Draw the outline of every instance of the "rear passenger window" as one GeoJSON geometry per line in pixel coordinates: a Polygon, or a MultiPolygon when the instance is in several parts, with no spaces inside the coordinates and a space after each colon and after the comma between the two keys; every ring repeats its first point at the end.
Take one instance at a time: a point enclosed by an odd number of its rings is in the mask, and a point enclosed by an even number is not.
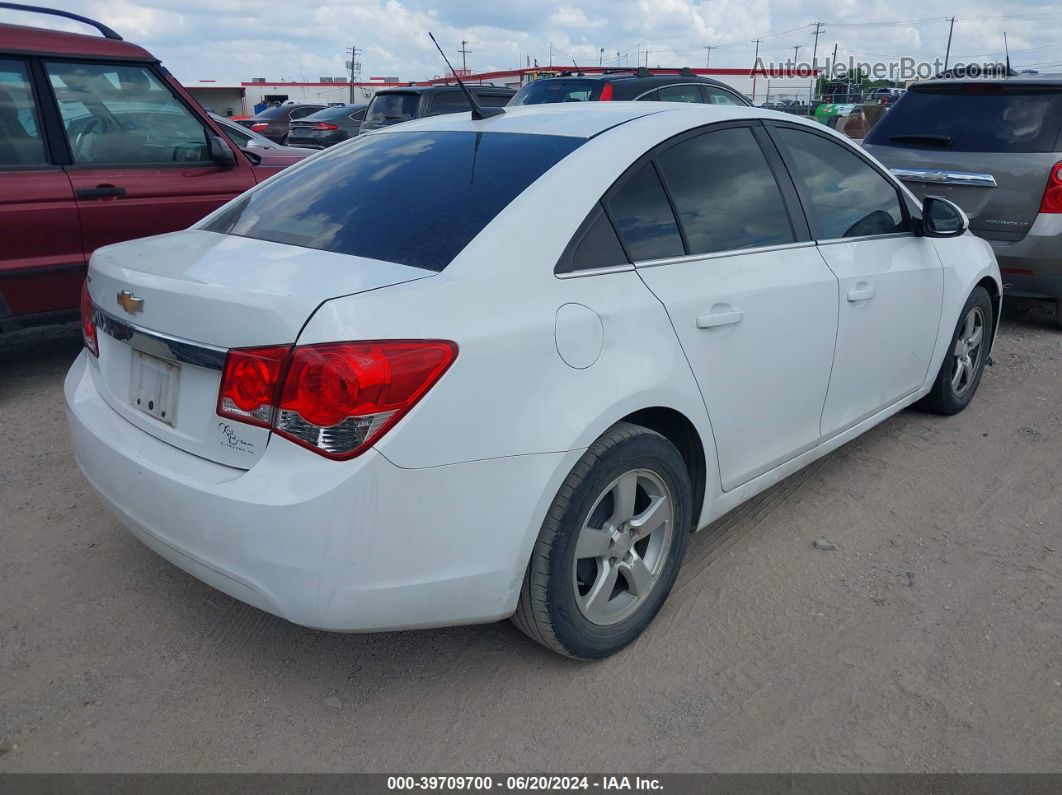
{"type": "Polygon", "coordinates": [[[657,161],[669,189],[692,255],[788,243],[795,239],[780,191],[767,161],[750,128],[742,127],[709,132],[680,142],[659,155],[657,161]]]}
{"type": "Polygon", "coordinates": [[[466,111],[470,110],[469,104],[463,93],[459,91],[451,91],[437,94],[432,98],[428,113],[429,116],[441,115],[466,111]]]}
{"type": "Polygon", "coordinates": [[[721,105],[744,106],[744,103],[735,95],[725,90],[710,86],[702,85],[699,87],[704,97],[704,102],[708,104],[721,105]]]}
{"type": "Polygon", "coordinates": [[[0,168],[47,165],[47,161],[37,111],[25,66],[21,61],[0,59],[0,168]]]}
{"type": "Polygon", "coordinates": [[[662,101],[696,103],[702,103],[702,98],[698,85],[676,85],[674,86],[667,86],[659,88],[659,100],[662,101]]]}
{"type": "Polygon", "coordinates": [[[477,96],[477,101],[481,107],[502,107],[507,106],[513,95],[482,94],[477,96]]]}
{"type": "Polygon", "coordinates": [[[683,255],[685,251],[675,218],[662,185],[652,162],[648,162],[626,181],[609,202],[609,208],[620,235],[633,261],[642,261],[683,255]]]}
{"type": "Polygon", "coordinates": [[[642,101],[658,101],[660,98],[659,94],[659,90],[655,89],[648,93],[643,96],[637,97],[637,100],[642,101]]]}
{"type": "Polygon", "coordinates": [[[804,183],[811,205],[808,209],[813,233],[817,239],[823,240],[904,232],[909,231],[909,225],[902,210],[899,195],[895,186],[859,157],[840,144],[813,133],[786,128],[776,128],[774,132],[787,148],[797,169],[796,177],[804,183]]]}

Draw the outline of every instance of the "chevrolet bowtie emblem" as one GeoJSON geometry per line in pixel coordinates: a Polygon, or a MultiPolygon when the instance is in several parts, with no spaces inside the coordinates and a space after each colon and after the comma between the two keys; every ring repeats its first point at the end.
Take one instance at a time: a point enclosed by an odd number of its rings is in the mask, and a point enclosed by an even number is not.
{"type": "Polygon", "coordinates": [[[117,293],[117,302],[127,313],[132,314],[142,311],[143,307],[144,301],[128,290],[123,290],[117,293]]]}

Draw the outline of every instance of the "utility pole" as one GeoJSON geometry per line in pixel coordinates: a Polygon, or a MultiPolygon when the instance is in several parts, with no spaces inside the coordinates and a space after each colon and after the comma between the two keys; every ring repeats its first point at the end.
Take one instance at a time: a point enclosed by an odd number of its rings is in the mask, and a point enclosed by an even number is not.
{"type": "Polygon", "coordinates": [[[713,45],[707,45],[703,47],[706,51],[706,69],[710,67],[710,53],[713,45]]]}
{"type": "Polygon", "coordinates": [[[599,49],[599,67],[604,65],[603,64],[603,56],[605,49],[603,47],[599,49]]]}
{"type": "Polygon", "coordinates": [[[549,44],[549,68],[552,68],[552,64],[553,46],[551,41],[549,44]]]}
{"type": "Polygon", "coordinates": [[[752,72],[753,81],[752,96],[753,105],[755,104],[756,92],[756,67],[759,61],[758,56],[759,46],[762,40],[756,39],[752,40],[755,45],[755,49],[754,62],[752,72]]]}
{"type": "Polygon", "coordinates": [[[360,76],[361,64],[356,57],[362,53],[353,43],[346,51],[350,56],[350,60],[346,62],[350,76],[349,99],[351,104],[355,104],[355,84],[360,76]]]}
{"type": "Polygon", "coordinates": [[[947,71],[950,54],[950,49],[952,41],[952,35],[956,19],[954,16],[949,19],[950,23],[944,65],[944,71],[947,71]]]}
{"type": "Polygon", "coordinates": [[[461,44],[462,46],[459,51],[462,55],[462,70],[463,74],[467,74],[467,56],[471,51],[467,49],[468,40],[462,40],[461,44]]]}
{"type": "Polygon", "coordinates": [[[823,27],[823,23],[819,22],[815,22],[812,64],[812,86],[809,95],[809,104],[814,102],[814,94],[818,76],[816,71],[817,67],[817,47],[818,39],[823,27]]]}
{"type": "Polygon", "coordinates": [[[793,66],[795,69],[797,62],[799,50],[802,46],[802,45],[795,45],[794,48],[794,53],[793,66]]]}

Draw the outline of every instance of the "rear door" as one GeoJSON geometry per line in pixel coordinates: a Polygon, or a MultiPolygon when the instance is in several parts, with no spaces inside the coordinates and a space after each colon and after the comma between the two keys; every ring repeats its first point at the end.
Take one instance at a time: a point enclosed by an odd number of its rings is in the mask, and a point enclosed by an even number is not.
{"type": "Polygon", "coordinates": [[[897,186],[861,155],[829,134],[801,126],[772,123],[767,125],[795,180],[819,253],[839,280],[837,341],[828,393],[822,415],[822,435],[828,439],[916,391],[925,383],[941,317],[943,270],[930,239],[915,236],[908,208],[897,186]]]}
{"type": "Polygon", "coordinates": [[[872,129],[865,142],[868,150],[892,169],[920,199],[927,195],[943,196],[959,204],[970,218],[971,230],[986,239],[1011,242],[1023,239],[1035,221],[1050,171],[1060,158],[1062,126],[1062,89],[1050,86],[1014,85],[986,82],[914,87],[872,129]]]}
{"type": "Polygon", "coordinates": [[[9,314],[26,315],[76,309],[84,273],[85,260],[81,250],[79,221],[71,184],[62,167],[54,164],[45,134],[40,102],[31,79],[30,62],[24,59],[0,57],[0,319],[9,314]]]}
{"type": "Polygon", "coordinates": [[[44,64],[57,101],[71,161],[67,169],[80,213],[84,256],[103,245],[186,228],[255,183],[252,168],[233,146],[237,165],[225,169],[211,161],[207,127],[170,89],[162,77],[148,64],[114,64],[55,59],[44,64]]]}
{"type": "Polygon", "coordinates": [[[666,308],[699,385],[713,426],[723,490],[730,490],[814,447],[820,439],[820,417],[827,392],[837,327],[837,280],[811,243],[791,182],[759,124],[744,123],[709,127],[665,146],[606,198],[606,206],[641,277],[666,308]]]}

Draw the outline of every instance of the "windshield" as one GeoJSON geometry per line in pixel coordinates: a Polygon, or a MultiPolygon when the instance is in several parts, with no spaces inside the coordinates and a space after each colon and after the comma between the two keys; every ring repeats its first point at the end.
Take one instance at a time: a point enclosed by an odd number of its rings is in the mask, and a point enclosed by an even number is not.
{"type": "Polygon", "coordinates": [[[521,88],[509,103],[511,105],[526,105],[590,101],[596,99],[600,95],[601,81],[581,79],[543,79],[528,84],[521,88]]]}
{"type": "Polygon", "coordinates": [[[299,122],[311,122],[332,120],[339,118],[343,118],[353,113],[358,109],[355,105],[331,107],[317,111],[299,120],[299,122]]]}
{"type": "Polygon", "coordinates": [[[1056,89],[1001,85],[997,83],[964,83],[923,89],[914,88],[906,92],[875,126],[865,140],[865,144],[974,152],[1051,152],[1055,150],[1062,124],[1062,91],[1056,89]]]}
{"type": "Polygon", "coordinates": [[[431,132],[377,134],[358,139],[351,145],[329,150],[293,170],[281,172],[258,189],[233,202],[202,229],[218,232],[393,262],[441,272],[488,223],[535,180],[585,141],[581,138],[529,134],[435,131],[431,132]]]}
{"type": "Polygon", "coordinates": [[[415,118],[420,98],[420,93],[379,93],[371,100],[365,121],[386,122],[398,122],[407,121],[415,118]]]}

